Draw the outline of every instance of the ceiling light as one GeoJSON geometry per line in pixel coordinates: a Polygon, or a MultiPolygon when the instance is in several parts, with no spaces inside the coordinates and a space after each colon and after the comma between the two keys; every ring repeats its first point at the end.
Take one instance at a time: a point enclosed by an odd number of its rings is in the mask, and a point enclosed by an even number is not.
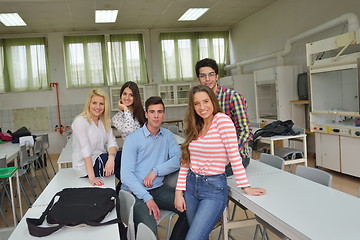
{"type": "Polygon", "coordinates": [[[177,20],[180,21],[192,21],[196,20],[200,17],[205,13],[207,12],[209,8],[190,8],[177,20]]]}
{"type": "Polygon", "coordinates": [[[117,14],[118,14],[118,10],[96,10],[95,18],[95,22],[98,23],[112,23],[116,22],[117,14]]]}
{"type": "Polygon", "coordinates": [[[0,16],[0,21],[6,26],[27,26],[27,25],[20,16],[16,13],[1,13],[0,16]]]}

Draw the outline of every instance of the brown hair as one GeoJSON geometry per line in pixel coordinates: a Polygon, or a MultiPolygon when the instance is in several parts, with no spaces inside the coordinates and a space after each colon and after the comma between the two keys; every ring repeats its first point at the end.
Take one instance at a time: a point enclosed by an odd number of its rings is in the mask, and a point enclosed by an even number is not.
{"type": "Polygon", "coordinates": [[[140,94],[139,89],[136,83],[131,81],[129,81],[124,83],[120,90],[120,100],[125,88],[129,88],[132,92],[134,100],[133,107],[133,118],[137,120],[140,124],[141,128],[143,126],[146,121],[144,109],[142,103],[140,94]]]}
{"type": "Polygon", "coordinates": [[[195,93],[202,92],[207,93],[212,103],[213,107],[213,115],[221,111],[218,100],[213,90],[206,86],[202,85],[199,85],[192,88],[189,93],[189,102],[185,118],[185,142],[181,145],[182,153],[182,157],[181,164],[188,165],[190,162],[190,153],[188,147],[191,141],[197,139],[199,134],[203,127],[204,123],[203,118],[198,115],[195,111],[194,106],[194,97],[195,93]]]}

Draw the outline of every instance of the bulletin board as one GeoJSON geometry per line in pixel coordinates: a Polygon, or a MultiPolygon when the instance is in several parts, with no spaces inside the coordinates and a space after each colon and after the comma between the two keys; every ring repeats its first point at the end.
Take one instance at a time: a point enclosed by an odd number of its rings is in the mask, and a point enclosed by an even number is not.
{"type": "Polygon", "coordinates": [[[36,108],[16,109],[12,110],[14,127],[14,131],[24,126],[28,128],[31,132],[38,131],[47,131],[49,130],[48,125],[48,109],[45,107],[38,107],[40,108],[36,108]]]}

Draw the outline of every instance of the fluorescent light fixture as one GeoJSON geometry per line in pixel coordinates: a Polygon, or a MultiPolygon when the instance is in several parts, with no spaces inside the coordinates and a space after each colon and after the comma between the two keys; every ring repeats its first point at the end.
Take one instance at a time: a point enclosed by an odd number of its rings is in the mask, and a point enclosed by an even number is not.
{"type": "Polygon", "coordinates": [[[95,22],[98,23],[112,23],[116,22],[117,14],[118,14],[118,10],[96,10],[95,18],[95,22]]]}
{"type": "Polygon", "coordinates": [[[209,8],[190,8],[177,20],[180,21],[192,21],[196,20],[209,10],[209,8]]]}
{"type": "Polygon", "coordinates": [[[27,25],[20,16],[16,13],[1,13],[0,16],[0,21],[6,26],[27,26],[27,25]]]}

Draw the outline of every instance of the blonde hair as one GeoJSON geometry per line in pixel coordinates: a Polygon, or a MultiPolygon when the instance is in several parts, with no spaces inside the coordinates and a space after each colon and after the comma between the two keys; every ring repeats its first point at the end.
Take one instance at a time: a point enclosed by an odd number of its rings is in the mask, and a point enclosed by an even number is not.
{"type": "Polygon", "coordinates": [[[199,85],[192,88],[189,93],[189,102],[185,118],[185,142],[181,145],[182,155],[181,164],[186,165],[190,165],[190,153],[188,147],[191,141],[197,139],[199,134],[203,127],[204,123],[203,118],[198,115],[195,111],[194,106],[194,97],[195,93],[202,92],[207,93],[212,103],[213,107],[213,115],[214,115],[221,111],[218,100],[213,90],[206,86],[202,85],[199,85]]]}
{"type": "Polygon", "coordinates": [[[97,88],[98,89],[94,89],[90,90],[88,94],[86,103],[85,103],[83,111],[79,116],[85,116],[89,124],[90,124],[92,120],[90,110],[90,104],[93,97],[96,96],[103,97],[105,104],[104,108],[104,112],[100,115],[100,118],[104,125],[106,131],[109,131],[111,126],[110,125],[110,110],[109,99],[106,93],[101,89],[97,88]]]}

